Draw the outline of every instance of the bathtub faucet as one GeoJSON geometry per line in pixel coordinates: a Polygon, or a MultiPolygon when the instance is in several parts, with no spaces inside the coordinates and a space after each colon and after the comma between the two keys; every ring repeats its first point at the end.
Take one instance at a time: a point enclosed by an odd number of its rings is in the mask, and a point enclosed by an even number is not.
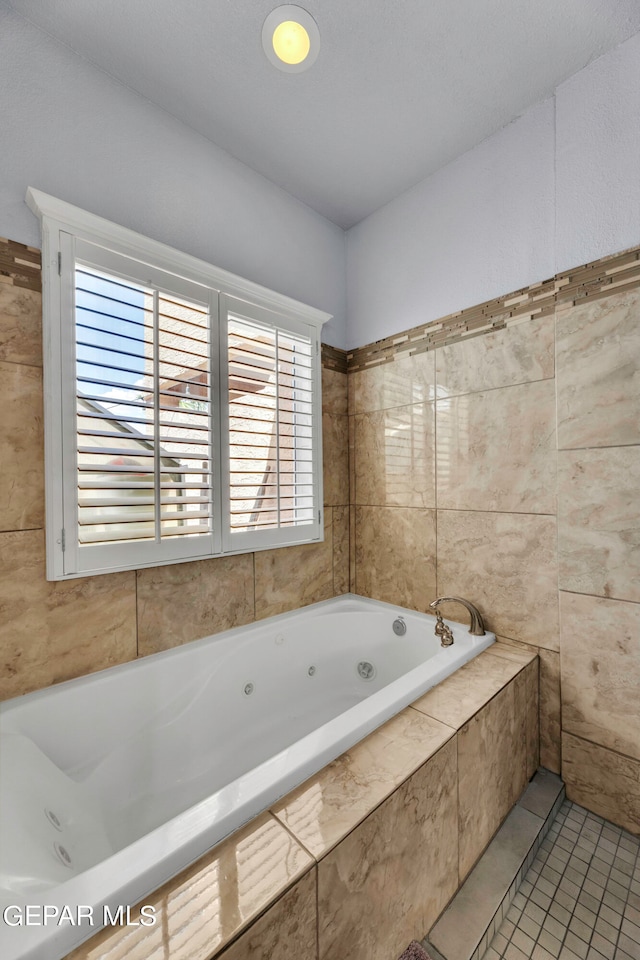
{"type": "Polygon", "coordinates": [[[461,604],[466,608],[470,615],[470,624],[469,633],[473,635],[480,636],[485,635],[484,624],[482,617],[478,609],[468,601],[459,597],[440,597],[431,603],[430,607],[436,611],[436,616],[438,616],[437,609],[441,603],[450,602],[456,602],[461,604]]]}

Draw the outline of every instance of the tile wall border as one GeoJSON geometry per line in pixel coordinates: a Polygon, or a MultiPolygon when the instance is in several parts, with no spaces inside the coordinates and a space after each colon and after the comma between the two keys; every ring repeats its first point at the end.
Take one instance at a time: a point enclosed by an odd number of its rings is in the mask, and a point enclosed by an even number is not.
{"type": "Polygon", "coordinates": [[[422,353],[446,345],[506,328],[513,325],[552,314],[559,305],[566,307],[585,300],[591,301],[607,296],[621,288],[630,289],[640,286],[640,246],[577,267],[492,300],[456,312],[435,321],[429,322],[347,352],[347,368],[349,373],[359,371],[391,361],[398,355],[422,353]]]}

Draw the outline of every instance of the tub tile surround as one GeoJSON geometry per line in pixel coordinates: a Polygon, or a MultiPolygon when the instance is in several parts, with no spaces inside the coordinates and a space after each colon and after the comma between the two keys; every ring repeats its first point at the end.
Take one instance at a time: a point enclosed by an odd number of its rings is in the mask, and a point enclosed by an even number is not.
{"type": "Polygon", "coordinates": [[[434,510],[413,508],[380,506],[355,506],[355,593],[425,612],[432,598],[436,597],[436,515],[434,510]]]}
{"type": "Polygon", "coordinates": [[[136,571],[137,603],[138,655],[142,656],[174,647],[218,631],[250,623],[254,620],[254,567],[252,554],[242,555],[148,568],[136,571]]]}
{"type": "Polygon", "coordinates": [[[329,505],[343,505],[349,503],[348,443],[348,417],[323,412],[322,420],[323,426],[323,484],[324,504],[329,505]]]}
{"type": "MultiPolygon", "coordinates": [[[[438,554],[437,559],[438,595],[460,596],[472,599],[485,615],[487,628],[499,635],[557,651],[559,647],[557,569],[557,533],[555,517],[497,512],[438,510],[437,517],[438,554]]],[[[461,608],[451,605],[445,614],[459,620],[465,616],[461,608]]]]}
{"type": "Polygon", "coordinates": [[[355,505],[396,506],[426,508],[435,506],[435,436],[434,403],[428,402],[384,409],[354,416],[355,441],[354,445],[355,467],[355,505]]]}
{"type": "MultiPolygon", "coordinates": [[[[459,746],[466,724],[450,726],[428,715],[419,700],[363,740],[144,901],[157,907],[161,922],[152,928],[119,928],[99,933],[69,956],[69,960],[146,960],[168,956],[175,960],[242,960],[247,956],[276,960],[332,960],[389,960],[399,955],[409,940],[423,938],[459,887],[462,822],[458,793],[463,765],[466,778],[479,764],[459,746]],[[246,879],[256,877],[255,889],[246,879]]],[[[496,656],[496,645],[459,670],[470,672],[479,661],[485,681],[484,694],[475,701],[476,713],[469,719],[481,730],[493,731],[483,742],[483,766],[493,770],[507,752],[512,765],[525,772],[530,737],[525,728],[533,718],[523,689],[535,689],[536,655],[523,650],[496,656]],[[497,725],[493,714],[503,716],[505,701],[519,713],[512,723],[497,725]]],[[[509,812],[506,792],[500,795],[496,828],[509,812]]],[[[450,699],[455,699],[456,672],[441,685],[452,685],[450,699]]]]}
{"type": "Polygon", "coordinates": [[[527,665],[535,659],[534,654],[516,652],[516,657],[504,656],[493,652],[503,644],[497,643],[478,657],[471,661],[446,680],[429,691],[413,704],[414,709],[422,712],[448,726],[459,730],[489,701],[527,665]]]}
{"type": "Polygon", "coordinates": [[[325,345],[323,345],[322,385],[323,405],[323,412],[335,416],[348,416],[348,399],[345,381],[346,365],[343,372],[326,366],[324,354],[325,345]]]}
{"type": "Polygon", "coordinates": [[[220,960],[245,960],[249,957],[253,960],[316,960],[317,954],[317,882],[316,869],[308,872],[227,949],[220,954],[220,960]]]}
{"type": "Polygon", "coordinates": [[[334,594],[333,565],[333,511],[325,507],[324,518],[324,541],[316,544],[305,544],[254,553],[255,583],[255,618],[259,619],[282,613],[308,604],[331,598],[334,594]]]}
{"type": "Polygon", "coordinates": [[[0,327],[0,360],[42,367],[42,336],[41,255],[38,249],[0,238],[0,316],[2,320],[0,327]]]}
{"type": "Polygon", "coordinates": [[[2,424],[0,428],[0,459],[3,475],[3,494],[0,500],[0,530],[16,530],[41,528],[44,523],[44,443],[42,393],[42,370],[37,366],[0,361],[0,403],[2,411],[2,424]]]}
{"type": "Polygon", "coordinates": [[[561,451],[559,457],[559,581],[561,590],[640,602],[640,457],[640,445],[561,451]]]}
{"type": "MultiPolygon", "coordinates": [[[[633,643],[616,650],[621,665],[613,667],[608,645],[628,633],[637,565],[634,540],[638,517],[626,492],[640,442],[637,379],[640,362],[640,252],[635,250],[581,268],[497,301],[354,352],[347,379],[341,358],[323,356],[324,414],[348,419],[350,500],[327,505],[324,518],[331,523],[332,574],[311,550],[296,546],[297,586],[283,589],[283,570],[264,556],[261,589],[266,605],[288,609],[310,601],[319,569],[324,591],[331,576],[333,593],[344,592],[345,538],[335,536],[349,514],[349,573],[351,588],[362,594],[424,610],[432,598],[452,590],[477,602],[500,637],[502,659],[506,645],[539,653],[541,763],[562,774],[570,798],[636,833],[640,822],[640,761],[614,745],[603,715],[614,707],[624,681],[634,674],[633,643]],[[356,416],[411,405],[444,404],[461,395],[500,394],[508,400],[504,409],[518,408],[508,391],[543,383],[555,385],[559,468],[559,524],[537,504],[521,512],[503,506],[450,508],[435,500],[435,507],[356,505],[356,416]],[[558,632],[558,605],[581,592],[610,604],[580,614],[587,631],[580,635],[569,629],[564,614],[558,632]],[[602,695],[595,704],[584,689],[571,719],[573,671],[588,670],[597,651],[602,695]],[[575,475],[575,498],[571,498],[571,476],[581,463],[584,475],[575,475]],[[558,594],[558,552],[562,593],[558,594]],[[565,709],[560,712],[561,680],[565,709]]],[[[0,578],[2,696],[11,696],[140,655],[136,640],[135,575],[118,574],[61,584],[45,584],[42,531],[15,527],[0,522],[0,554],[7,574],[0,578]],[[95,589],[103,627],[115,643],[87,639],[84,632],[95,589]],[[34,627],[45,626],[46,636],[35,639],[34,627]]],[[[20,371],[40,366],[39,252],[16,244],[0,244],[0,361],[20,371]]],[[[511,461],[512,483],[519,491],[531,489],[532,464],[511,461]]],[[[12,447],[12,425],[0,424],[0,442],[12,447]]],[[[34,485],[19,511],[37,511],[34,485]]],[[[439,470],[440,438],[436,435],[434,471],[439,470]]],[[[461,620],[464,612],[452,606],[445,614],[461,620]]],[[[639,710],[637,698],[630,711],[635,725],[639,710]]],[[[455,455],[462,471],[464,462],[459,448],[455,455]]],[[[25,414],[22,428],[32,429],[25,414]]]]}
{"type": "Polygon", "coordinates": [[[333,595],[341,595],[350,591],[350,508],[346,506],[337,506],[332,509],[333,521],[332,531],[333,543],[333,595]]]}
{"type": "MultiPolygon", "coordinates": [[[[470,719],[458,732],[459,796],[460,832],[459,837],[459,881],[463,882],[525,787],[527,782],[528,746],[526,734],[527,704],[518,697],[515,680],[493,698],[486,708],[470,719]],[[522,743],[521,749],[514,751],[513,743],[522,743]],[[483,758],[482,764],[477,763],[479,757],[483,758]]],[[[534,673],[537,689],[537,669],[534,663],[534,673]]]]}
{"type": "Polygon", "coordinates": [[[318,864],[318,924],[319,957],[323,960],[341,960],[345,957],[364,960],[387,960],[398,956],[407,941],[428,930],[458,888],[458,811],[454,800],[457,778],[455,741],[451,740],[425,763],[318,864]]]}
{"type": "Polygon", "coordinates": [[[640,289],[615,292],[605,299],[561,309],[557,312],[556,351],[558,399],[558,439],[560,449],[622,446],[640,443],[640,392],[638,388],[638,363],[640,359],[640,289]]]}
{"type": "Polygon", "coordinates": [[[440,347],[435,353],[438,398],[451,397],[553,378],[555,357],[554,319],[553,315],[540,318],[531,319],[527,322],[440,347]]]}
{"type": "Polygon", "coordinates": [[[555,386],[553,380],[542,380],[439,400],[437,404],[438,457],[437,462],[438,507],[455,510],[475,510],[546,514],[556,514],[556,494],[555,386]]]}
{"type": "Polygon", "coordinates": [[[563,639],[561,656],[563,680],[562,696],[563,728],[566,732],[619,753],[640,762],[640,715],[637,708],[640,691],[640,604],[575,594],[561,593],[563,639]],[[597,637],[598,641],[585,655],[583,639],[586,635],[597,637]]]}
{"type": "Polygon", "coordinates": [[[355,829],[377,805],[381,803],[454,735],[454,729],[410,707],[400,713],[272,807],[272,812],[292,833],[316,859],[321,859],[355,829]]]}
{"type": "Polygon", "coordinates": [[[433,353],[424,352],[411,356],[399,355],[392,364],[383,364],[354,372],[349,378],[349,413],[354,415],[433,400],[436,394],[435,358],[433,353]]]}
{"type": "MultiPolygon", "coordinates": [[[[627,744],[640,722],[640,699],[627,705],[629,720],[615,739],[605,716],[616,717],[634,689],[637,654],[630,638],[640,580],[640,540],[637,490],[640,484],[640,395],[637,388],[640,363],[640,253],[638,248],[585,266],[501,298],[348,353],[350,414],[356,433],[362,417],[411,401],[400,382],[431,368],[430,353],[435,361],[436,444],[435,590],[431,576],[418,578],[425,539],[409,533],[402,548],[401,508],[387,501],[376,517],[358,505],[352,534],[353,584],[356,591],[423,610],[434,595],[458,594],[474,600],[499,638],[539,652],[541,763],[560,774],[562,729],[603,750],[619,750],[611,765],[637,759],[627,744]],[[569,593],[591,597],[580,617],[583,633],[573,629],[558,610],[571,604],[569,593]],[[606,652],[620,635],[619,665],[614,669],[606,652]],[[601,669],[594,683],[592,661],[601,669]]],[[[376,446],[361,433],[351,452],[351,471],[362,487],[376,446]]],[[[452,605],[441,610],[452,619],[465,620],[464,611],[452,605]]],[[[576,766],[569,764],[565,772],[568,796],[574,800],[571,778],[576,766]]],[[[379,460],[374,484],[385,489],[379,460]]],[[[632,789],[640,798],[640,783],[632,789]]],[[[620,817],[627,817],[622,800],[620,817]]],[[[610,804],[607,815],[616,820],[610,804]]]]}
{"type": "MultiPolygon", "coordinates": [[[[299,935],[303,944],[308,941],[309,913],[313,922],[313,946],[315,950],[315,928],[316,870],[313,859],[269,813],[264,813],[232,836],[143,901],[155,907],[157,920],[155,926],[125,927],[105,929],[68,955],[68,960],[146,960],[171,956],[171,960],[207,960],[227,946],[269,907],[275,903],[274,913],[267,912],[260,920],[259,932],[263,938],[272,938],[275,930],[293,926],[292,911],[301,910],[299,935]]],[[[242,949],[248,945],[246,940],[229,950],[229,957],[244,956],[242,949]]],[[[258,932],[252,928],[249,940],[258,932]]],[[[312,960],[316,956],[313,952],[307,955],[312,960]]]]}
{"type": "Polygon", "coordinates": [[[638,836],[640,820],[640,761],[570,734],[563,730],[562,756],[563,768],[563,777],[576,803],[638,836]]]}
{"type": "Polygon", "coordinates": [[[44,533],[41,529],[0,533],[0,649],[2,656],[0,671],[0,698],[8,698],[29,689],[35,689],[134,659],[136,655],[136,584],[134,571],[61,582],[50,582],[45,579],[45,556],[44,533]]]}
{"type": "Polygon", "coordinates": [[[499,644],[495,645],[492,651],[501,656],[512,655],[507,651],[512,650],[517,656],[527,651],[538,654],[539,660],[539,740],[540,766],[549,770],[560,770],[561,712],[560,685],[560,653],[498,636],[499,644]]]}

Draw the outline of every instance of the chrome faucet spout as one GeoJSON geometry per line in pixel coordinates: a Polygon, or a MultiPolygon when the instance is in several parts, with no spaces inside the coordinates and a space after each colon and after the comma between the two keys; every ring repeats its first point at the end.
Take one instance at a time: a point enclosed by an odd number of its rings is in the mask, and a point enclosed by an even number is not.
{"type": "Polygon", "coordinates": [[[480,636],[485,635],[484,623],[482,616],[477,608],[471,602],[459,597],[441,597],[430,603],[430,607],[436,611],[440,604],[447,602],[456,602],[461,604],[466,608],[470,615],[470,624],[469,633],[473,635],[480,636]]]}

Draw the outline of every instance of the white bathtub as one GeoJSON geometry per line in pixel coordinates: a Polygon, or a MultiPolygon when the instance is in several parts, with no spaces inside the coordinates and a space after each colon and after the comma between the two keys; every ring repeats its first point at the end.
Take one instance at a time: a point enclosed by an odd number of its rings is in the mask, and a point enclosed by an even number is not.
{"type": "Polygon", "coordinates": [[[0,903],[13,924],[31,904],[34,925],[11,926],[0,918],[0,956],[5,960],[57,960],[98,929],[104,908],[136,903],[197,858],[491,644],[495,636],[472,637],[465,627],[451,623],[455,644],[443,649],[434,635],[435,618],[379,602],[348,595],[224,633],[0,704],[0,903]],[[52,909],[46,926],[36,905],[57,908],[91,907],[95,925],[58,924],[52,909]],[[407,634],[398,637],[391,628],[396,617],[404,617],[407,634]]]}

